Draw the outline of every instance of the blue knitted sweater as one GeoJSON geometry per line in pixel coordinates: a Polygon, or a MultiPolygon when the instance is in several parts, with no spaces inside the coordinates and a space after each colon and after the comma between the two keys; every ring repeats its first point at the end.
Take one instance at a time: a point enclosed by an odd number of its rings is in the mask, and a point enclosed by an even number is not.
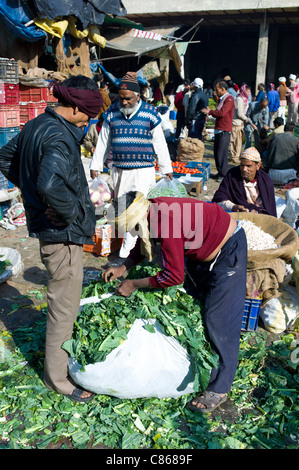
{"type": "Polygon", "coordinates": [[[130,169],[148,167],[154,166],[155,157],[155,153],[152,141],[151,131],[161,122],[161,118],[158,113],[155,107],[142,101],[138,111],[131,117],[125,117],[121,112],[119,108],[119,103],[112,104],[102,116],[108,124],[112,135],[112,143],[113,165],[119,168],[130,169]]]}

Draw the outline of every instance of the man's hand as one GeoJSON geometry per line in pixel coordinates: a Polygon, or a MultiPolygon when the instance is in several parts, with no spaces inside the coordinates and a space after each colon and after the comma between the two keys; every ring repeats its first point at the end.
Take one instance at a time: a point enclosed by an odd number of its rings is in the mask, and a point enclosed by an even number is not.
{"type": "Polygon", "coordinates": [[[121,295],[125,297],[129,297],[136,289],[142,288],[146,288],[150,287],[150,285],[149,278],[143,278],[141,279],[127,279],[121,282],[118,286],[115,292],[117,295],[121,295]]]}
{"type": "Polygon", "coordinates": [[[243,205],[235,205],[232,207],[232,211],[235,212],[249,212],[248,208],[247,210],[243,205]]]}
{"type": "Polygon", "coordinates": [[[117,287],[115,293],[116,295],[120,295],[125,297],[129,297],[137,288],[137,286],[135,286],[134,280],[125,280],[121,282],[120,283],[117,287]]]}
{"type": "Polygon", "coordinates": [[[105,282],[111,282],[116,279],[122,276],[125,271],[126,271],[126,267],[123,265],[119,266],[112,266],[106,269],[102,274],[102,278],[103,278],[105,282]]]}
{"type": "Polygon", "coordinates": [[[173,178],[173,173],[167,173],[166,175],[171,181],[173,178]]]}
{"type": "Polygon", "coordinates": [[[201,111],[202,113],[207,114],[208,114],[210,109],[208,108],[202,108],[201,111]]]}
{"type": "Polygon", "coordinates": [[[99,172],[96,170],[90,170],[90,175],[92,179],[94,179],[98,177],[99,176],[99,172]]]}
{"type": "Polygon", "coordinates": [[[53,225],[59,227],[67,226],[68,224],[65,223],[60,220],[59,219],[57,215],[56,211],[49,207],[45,210],[45,214],[52,224],[53,225]]]}

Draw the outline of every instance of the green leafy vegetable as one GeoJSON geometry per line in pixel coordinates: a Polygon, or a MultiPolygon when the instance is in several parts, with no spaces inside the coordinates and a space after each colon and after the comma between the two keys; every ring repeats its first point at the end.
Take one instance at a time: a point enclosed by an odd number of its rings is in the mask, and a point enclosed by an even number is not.
{"type": "MultiPolygon", "coordinates": [[[[8,260],[0,260],[0,275],[4,272],[7,267],[11,265],[11,262],[8,260]]],[[[1,258],[5,255],[0,255],[0,259],[1,258]]]]}
{"type": "MultiPolygon", "coordinates": [[[[203,390],[207,385],[212,367],[217,365],[218,356],[213,353],[209,344],[205,337],[201,314],[201,307],[198,301],[189,296],[183,289],[175,286],[162,290],[155,290],[147,289],[137,290],[128,298],[113,295],[98,303],[85,305],[76,322],[72,339],[63,344],[63,348],[73,357],[77,360],[84,370],[87,364],[104,361],[108,353],[127,339],[127,334],[136,319],[156,319],[166,335],[174,337],[187,351],[192,359],[195,372],[194,384],[197,390],[203,390]]],[[[129,276],[131,278],[151,276],[160,269],[156,267],[143,265],[132,269],[129,276]]],[[[111,286],[105,286],[104,281],[99,280],[92,284],[92,288],[85,290],[84,295],[94,296],[98,293],[105,293],[111,291],[111,286]]],[[[152,333],[155,331],[153,325],[148,324],[143,327],[152,333]]]]}

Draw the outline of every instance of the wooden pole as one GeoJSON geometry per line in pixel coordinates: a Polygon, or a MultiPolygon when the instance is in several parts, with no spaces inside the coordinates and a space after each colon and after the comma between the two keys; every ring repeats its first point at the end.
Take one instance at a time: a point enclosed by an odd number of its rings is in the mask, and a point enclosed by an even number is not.
{"type": "Polygon", "coordinates": [[[259,36],[257,59],[256,83],[256,95],[257,91],[258,84],[262,83],[265,84],[268,53],[268,42],[269,24],[266,19],[266,13],[264,18],[260,25],[259,36]]]}

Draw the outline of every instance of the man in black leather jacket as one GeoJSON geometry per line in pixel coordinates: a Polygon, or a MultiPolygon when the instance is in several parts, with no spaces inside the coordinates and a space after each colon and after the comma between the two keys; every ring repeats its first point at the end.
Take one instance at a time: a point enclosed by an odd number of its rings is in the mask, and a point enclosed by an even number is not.
{"type": "Polygon", "coordinates": [[[200,111],[208,106],[208,97],[203,91],[203,82],[201,78],[196,78],[193,83],[192,86],[194,90],[190,98],[187,111],[186,119],[187,125],[189,129],[188,133],[188,137],[197,138],[203,140],[202,134],[206,120],[206,115],[200,111]]]}
{"type": "Polygon", "coordinates": [[[61,347],[64,341],[71,338],[74,322],[79,311],[83,274],[83,243],[92,243],[96,222],[94,208],[90,200],[88,186],[81,158],[80,145],[84,136],[84,129],[91,117],[95,117],[99,112],[103,102],[102,96],[95,82],[88,77],[74,76],[54,86],[54,94],[59,101],[55,112],[48,107],[43,114],[25,124],[21,132],[6,145],[0,149],[0,169],[7,178],[21,190],[26,215],[29,237],[39,238],[41,258],[46,267],[49,277],[47,292],[47,302],[48,306],[44,374],[44,382],[47,387],[65,395],[76,401],[86,402],[91,398],[92,394],[75,386],[68,376],[68,355],[61,347]]]}

